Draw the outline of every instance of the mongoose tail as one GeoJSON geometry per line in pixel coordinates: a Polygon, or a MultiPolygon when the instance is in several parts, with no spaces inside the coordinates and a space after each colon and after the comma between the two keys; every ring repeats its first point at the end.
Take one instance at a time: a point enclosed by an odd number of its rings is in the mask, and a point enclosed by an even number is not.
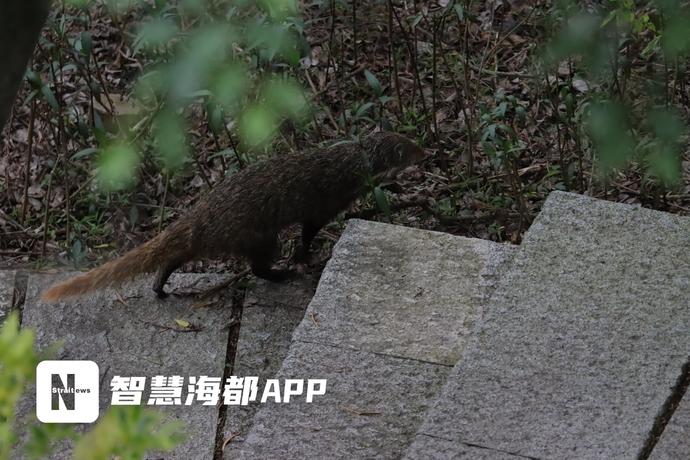
{"type": "Polygon", "coordinates": [[[175,246],[170,243],[170,231],[165,231],[147,242],[131,250],[115,260],[110,261],[83,274],[54,285],[42,294],[41,299],[45,302],[54,302],[64,298],[84,294],[102,288],[118,286],[142,274],[153,272],[159,269],[162,260],[166,258],[173,258],[171,252],[175,252],[175,246]]]}

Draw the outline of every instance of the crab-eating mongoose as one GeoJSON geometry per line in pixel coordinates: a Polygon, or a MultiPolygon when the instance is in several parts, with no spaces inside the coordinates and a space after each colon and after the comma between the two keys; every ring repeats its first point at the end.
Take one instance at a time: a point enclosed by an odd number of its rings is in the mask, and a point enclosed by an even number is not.
{"type": "Polygon", "coordinates": [[[164,286],[170,274],[184,263],[195,259],[237,256],[247,258],[255,276],[278,282],[286,276],[286,271],[270,268],[277,248],[278,232],[292,224],[302,224],[302,243],[297,255],[298,259],[305,260],[311,243],[320,229],[366,190],[370,179],[392,178],[401,170],[423,158],[425,152],[412,141],[397,133],[379,132],[370,135],[357,142],[346,142],[308,152],[283,155],[256,163],[226,178],[188,212],[154,238],[119,257],[85,273],[55,285],[43,293],[42,300],[49,302],[103,288],[117,286],[141,274],[157,272],[152,290],[160,297],[166,297],[164,286]]]}

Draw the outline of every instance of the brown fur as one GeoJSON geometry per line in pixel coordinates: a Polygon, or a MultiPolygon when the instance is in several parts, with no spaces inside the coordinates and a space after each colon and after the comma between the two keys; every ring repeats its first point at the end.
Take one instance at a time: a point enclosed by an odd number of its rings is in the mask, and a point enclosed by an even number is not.
{"type": "Polygon", "coordinates": [[[400,170],[424,157],[423,150],[404,137],[393,133],[375,133],[359,142],[342,143],[307,154],[293,154],[276,157],[250,166],[223,181],[186,214],[153,239],[118,258],[86,273],[53,286],[41,296],[43,300],[50,302],[102,288],[119,285],[143,273],[158,271],[153,289],[159,296],[164,297],[163,286],[172,272],[187,261],[199,258],[217,258],[227,256],[239,256],[249,259],[254,275],[272,280],[281,280],[286,273],[271,269],[271,263],[276,252],[278,231],[296,222],[302,225],[302,245],[298,257],[305,259],[312,240],[318,231],[363,192],[369,178],[392,177],[400,170]]]}

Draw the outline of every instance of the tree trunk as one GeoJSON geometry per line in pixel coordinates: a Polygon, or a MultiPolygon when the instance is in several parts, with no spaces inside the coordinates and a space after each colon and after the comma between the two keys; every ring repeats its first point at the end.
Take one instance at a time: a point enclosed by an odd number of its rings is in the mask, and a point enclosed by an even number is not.
{"type": "Polygon", "coordinates": [[[50,0],[0,0],[0,131],[4,125],[10,112],[17,91],[23,78],[26,66],[30,58],[48,13],[50,4],[50,0]]]}

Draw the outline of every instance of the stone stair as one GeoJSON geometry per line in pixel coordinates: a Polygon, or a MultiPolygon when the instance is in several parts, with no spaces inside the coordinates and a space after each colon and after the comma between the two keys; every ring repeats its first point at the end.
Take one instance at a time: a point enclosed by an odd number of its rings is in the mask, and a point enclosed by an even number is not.
{"type": "MultiPolygon", "coordinates": [[[[553,193],[526,235],[510,269],[502,277],[470,342],[405,456],[409,458],[454,458],[480,447],[487,458],[635,458],[651,448],[668,412],[668,402],[681,395],[678,383],[685,371],[690,353],[690,219],[631,206],[597,200],[573,194],[553,193]]],[[[682,438],[686,455],[671,458],[689,458],[690,447],[687,434],[682,438]]],[[[653,452],[655,456],[664,450],[663,441],[653,452]]],[[[687,412],[675,414],[687,421],[687,412]]]]}
{"type": "MultiPolygon", "coordinates": [[[[360,220],[350,220],[318,284],[310,277],[284,284],[257,282],[236,305],[200,305],[192,299],[160,301],[151,296],[147,280],[132,284],[118,297],[106,291],[68,305],[46,306],[37,301],[38,292],[56,276],[30,274],[23,310],[23,326],[34,327],[41,348],[62,339],[61,358],[96,360],[101,366],[101,382],[106,390],[112,374],[150,376],[157,374],[258,376],[262,385],[267,378],[328,378],[327,393],[308,404],[301,398],[283,404],[269,403],[214,408],[200,405],[167,409],[167,417],[186,421],[190,438],[174,452],[150,458],[182,459],[241,458],[456,458],[483,459],[640,458],[667,459],[690,458],[690,397],[683,398],[690,376],[690,218],[554,191],[519,247],[360,220]],[[160,326],[174,324],[175,319],[186,319],[200,329],[192,333],[171,332],[160,326]]],[[[13,272],[0,272],[0,322],[18,296],[13,272]]],[[[218,279],[207,275],[179,275],[171,279],[175,286],[210,285],[218,279]]],[[[32,400],[24,400],[21,412],[30,413],[32,400]]]]}
{"type": "Polygon", "coordinates": [[[295,331],[291,348],[277,376],[281,378],[327,377],[332,383],[326,396],[317,403],[264,404],[244,440],[226,452],[226,458],[318,458],[327,452],[329,458],[634,458],[651,454],[651,458],[685,458],[690,456],[690,406],[685,402],[673,413],[673,400],[681,397],[690,348],[690,219],[633,206],[612,203],[573,194],[553,192],[519,249],[425,232],[353,221],[339,242],[304,318],[295,331]],[[498,278],[495,294],[483,283],[498,278]],[[480,257],[463,255],[462,246],[469,247],[480,257]],[[424,295],[418,298],[413,291],[424,287],[424,295]]]}
{"type": "MultiPolygon", "coordinates": [[[[316,402],[293,401],[288,404],[268,403],[262,404],[247,435],[230,444],[225,451],[226,458],[316,458],[327,453],[328,458],[396,458],[401,456],[423,420],[424,415],[460,356],[474,324],[479,318],[495,281],[507,265],[515,247],[480,240],[363,221],[352,220],[338,242],[304,318],[293,334],[289,352],[277,374],[277,378],[328,378],[328,392],[316,402]]],[[[235,429],[227,426],[228,433],[235,429]]]]}

